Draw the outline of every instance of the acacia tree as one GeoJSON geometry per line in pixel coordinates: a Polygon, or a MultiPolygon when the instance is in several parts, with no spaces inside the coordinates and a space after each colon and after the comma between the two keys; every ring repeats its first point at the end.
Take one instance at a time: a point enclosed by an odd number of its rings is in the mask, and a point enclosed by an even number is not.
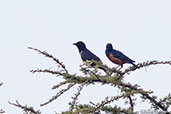
{"type": "MultiPolygon", "coordinates": [[[[136,68],[132,66],[122,71],[115,68],[111,68],[106,65],[99,63],[95,61],[87,61],[84,65],[80,67],[80,69],[83,74],[84,75],[71,74],[66,68],[64,64],[50,54],[44,51],[29,47],[29,49],[36,51],[41,54],[53,60],[56,64],[58,68],[57,70],[43,69],[41,69],[31,70],[32,73],[47,73],[55,75],[62,77],[63,77],[64,81],[63,81],[58,84],[53,86],[52,89],[56,89],[61,90],[55,94],[57,95],[52,96],[47,102],[40,104],[40,106],[44,106],[56,100],[57,99],[66,92],[70,90],[72,88],[77,85],[78,86],[77,91],[72,98],[72,100],[69,104],[69,109],[64,112],[61,112],[61,114],[99,114],[103,112],[107,114],[135,114],[134,107],[136,106],[135,103],[136,100],[135,95],[139,95],[140,99],[142,99],[143,102],[147,100],[149,101],[149,103],[154,110],[159,110],[161,114],[162,113],[170,114],[169,110],[168,110],[171,105],[171,94],[169,93],[166,97],[162,98],[159,101],[155,95],[153,95],[153,91],[144,90],[140,85],[136,84],[127,83],[124,79],[126,74],[131,75],[131,72],[134,72],[135,70],[150,66],[152,65],[165,64],[171,65],[171,61],[155,61],[157,60],[149,61],[137,64],[138,67],[136,68]],[[83,90],[83,88],[84,88],[92,84],[97,84],[95,83],[100,83],[104,85],[109,85],[120,90],[120,94],[112,97],[106,96],[106,98],[100,102],[96,104],[90,101],[88,104],[81,104],[77,101],[79,96],[83,90]],[[121,99],[123,99],[128,103],[129,107],[130,108],[125,108],[110,104],[121,99]],[[87,64],[89,64],[89,62],[94,62],[97,64],[93,69],[89,69],[87,64]],[[103,74],[99,73],[98,68],[99,66],[104,68],[106,70],[105,74],[103,74]],[[61,87],[67,85],[66,89],[61,89],[61,87]]],[[[17,101],[14,103],[9,102],[10,104],[20,108],[21,109],[27,114],[30,113],[36,114],[40,114],[42,112],[39,110],[34,110],[33,107],[29,107],[26,105],[22,105],[17,101]]]]}

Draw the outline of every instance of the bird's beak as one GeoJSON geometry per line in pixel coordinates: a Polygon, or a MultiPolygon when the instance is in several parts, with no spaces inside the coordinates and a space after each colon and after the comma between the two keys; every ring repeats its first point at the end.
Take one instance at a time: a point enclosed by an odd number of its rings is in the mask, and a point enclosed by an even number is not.
{"type": "Polygon", "coordinates": [[[73,45],[76,45],[76,43],[73,43],[73,45]]]}

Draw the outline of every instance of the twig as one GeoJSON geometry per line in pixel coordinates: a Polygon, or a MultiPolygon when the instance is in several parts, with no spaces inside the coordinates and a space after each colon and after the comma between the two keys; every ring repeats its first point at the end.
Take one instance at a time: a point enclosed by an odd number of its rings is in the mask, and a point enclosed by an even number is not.
{"type": "Polygon", "coordinates": [[[63,89],[60,91],[54,96],[46,102],[42,104],[40,104],[40,106],[44,106],[55,100],[60,96],[71,88],[75,85],[75,83],[71,83],[71,85],[70,83],[66,89],[63,89]]]}
{"type": "Polygon", "coordinates": [[[33,113],[34,114],[41,114],[41,112],[39,110],[37,111],[34,110],[33,107],[27,107],[27,105],[23,106],[17,101],[15,102],[17,103],[12,103],[10,102],[8,103],[19,108],[24,109],[22,110],[26,112],[26,114],[29,112],[31,113],[29,114],[33,113]]]}
{"type": "Polygon", "coordinates": [[[133,111],[134,113],[134,103],[131,97],[132,96],[128,96],[129,101],[132,113],[133,111]]]}
{"type": "Polygon", "coordinates": [[[63,85],[64,85],[70,82],[68,81],[70,80],[66,80],[66,81],[61,82],[58,84],[53,86],[52,89],[56,89],[63,85]]]}
{"type": "Polygon", "coordinates": [[[42,73],[49,73],[51,74],[62,75],[67,73],[62,73],[57,71],[53,71],[48,69],[40,70],[42,69],[38,69],[34,70],[30,70],[30,72],[35,73],[39,73],[37,72],[42,73]]]}
{"type": "Polygon", "coordinates": [[[97,74],[90,70],[87,70],[92,74],[96,77],[96,78],[100,80],[99,76],[97,74]]]}
{"type": "MultiPolygon", "coordinates": [[[[157,106],[161,108],[162,110],[167,111],[167,107],[166,109],[165,106],[164,106],[160,103],[147,94],[144,90],[140,89],[139,89],[135,86],[130,85],[132,84],[127,84],[119,82],[111,82],[107,81],[107,78],[104,78],[100,80],[98,79],[91,79],[87,77],[78,77],[74,76],[76,77],[70,77],[70,79],[74,81],[76,83],[82,83],[80,82],[85,83],[83,82],[88,81],[88,83],[92,83],[97,82],[107,83],[107,82],[112,84],[119,85],[120,86],[130,88],[128,89],[139,91],[139,93],[143,96],[144,96],[157,106]]],[[[69,76],[68,77],[69,79],[69,76]]]]}
{"type": "Polygon", "coordinates": [[[134,91],[140,90],[139,92],[140,94],[148,99],[157,106],[161,108],[162,110],[167,112],[167,108],[164,106],[163,105],[163,104],[157,101],[153,98],[147,93],[143,91],[141,91],[143,89],[138,89],[138,88],[133,86],[130,84],[128,84],[120,83],[120,86],[126,87],[132,90],[136,90],[134,91]]]}
{"type": "Polygon", "coordinates": [[[107,112],[111,114],[137,114],[133,112],[132,111],[131,113],[129,109],[123,109],[119,107],[115,106],[115,107],[108,106],[104,106],[104,108],[103,106],[101,110],[107,112]]]}
{"type": "Polygon", "coordinates": [[[170,92],[167,96],[162,99],[161,98],[159,102],[165,104],[166,104],[166,108],[168,109],[171,105],[171,94],[170,92]]]}
{"type": "Polygon", "coordinates": [[[135,70],[138,69],[145,67],[152,66],[150,65],[162,64],[166,64],[171,65],[171,61],[162,61],[152,60],[154,61],[149,61],[137,64],[137,68],[133,66],[128,68],[129,69],[125,69],[123,73],[123,74],[130,73],[130,72],[135,70]]]}
{"type": "Polygon", "coordinates": [[[38,52],[42,54],[46,57],[52,58],[53,60],[63,68],[66,73],[68,73],[67,69],[66,69],[64,64],[50,54],[49,55],[46,51],[42,51],[38,49],[30,47],[27,48],[30,49],[31,49],[38,52]]]}
{"type": "Polygon", "coordinates": [[[138,91],[134,91],[130,92],[124,93],[123,94],[116,96],[110,98],[109,100],[108,96],[105,100],[101,101],[102,102],[96,105],[98,107],[95,108],[93,112],[95,112],[95,111],[100,109],[101,108],[105,106],[105,105],[118,100],[122,98],[126,98],[127,97],[138,93],[138,91]]]}
{"type": "MultiPolygon", "coordinates": [[[[106,100],[101,102],[100,104],[96,105],[96,107],[94,111],[101,109],[105,105],[110,103],[121,98],[128,98],[130,102],[132,113],[134,109],[133,108],[134,105],[131,95],[138,94],[142,95],[143,98],[150,100],[150,102],[158,107],[164,111],[168,112],[167,111],[168,107],[163,104],[161,100],[161,102],[159,102],[154,98],[149,95],[153,92],[145,91],[143,89],[139,89],[139,86],[135,85],[132,85],[128,83],[123,83],[122,80],[124,78],[124,74],[129,73],[136,70],[141,68],[146,67],[153,65],[160,64],[167,64],[171,65],[171,61],[159,61],[153,60],[155,61],[149,61],[142,63],[137,64],[137,68],[135,67],[130,67],[122,72],[114,68],[113,69],[109,68],[101,63],[94,61],[93,62],[99,67],[105,68],[107,72],[105,76],[100,76],[100,75],[93,72],[90,73],[94,75],[93,77],[83,77],[69,74],[65,67],[65,65],[57,59],[51,55],[44,51],[41,51],[37,49],[29,47],[29,49],[35,50],[36,51],[46,56],[47,57],[51,58],[64,70],[58,71],[53,71],[45,69],[46,70],[42,70],[36,69],[38,70],[33,70],[30,72],[44,72],[52,74],[56,74],[62,76],[67,81],[62,82],[59,84],[55,86],[53,86],[54,89],[59,87],[68,83],[70,83],[66,89],[63,89],[60,91],[47,102],[43,104],[40,105],[43,106],[55,100],[56,99],[71,88],[76,84],[81,84],[83,85],[79,86],[78,91],[73,98],[73,101],[71,107],[70,106],[71,110],[72,111],[76,103],[76,101],[78,97],[79,96],[85,82],[89,84],[91,84],[95,82],[99,82],[105,84],[111,84],[121,89],[126,88],[130,89],[130,92],[126,92],[125,90],[125,93],[117,96],[115,96],[110,99],[106,99],[106,100]],[[116,76],[112,76],[113,75],[111,74],[115,73],[118,75],[116,76]],[[119,81],[118,78],[118,77],[120,77],[119,81]],[[110,77],[107,75],[111,75],[110,77]],[[96,77],[95,79],[94,76],[96,77]]],[[[87,72],[82,71],[85,75],[87,72]]]]}
{"type": "Polygon", "coordinates": [[[81,84],[78,88],[78,90],[76,94],[75,93],[75,97],[71,98],[74,100],[70,103],[68,104],[72,105],[70,107],[70,109],[72,112],[76,104],[77,99],[78,101],[78,96],[80,95],[82,90],[86,83],[83,84],[81,84]]]}
{"type": "Polygon", "coordinates": [[[108,71],[112,72],[111,73],[112,76],[112,73],[116,73],[120,75],[123,75],[123,72],[119,70],[118,70],[115,68],[110,68],[106,65],[103,64],[103,63],[92,60],[91,62],[93,62],[100,67],[105,69],[107,71],[104,71],[108,74],[109,74],[108,71]]]}

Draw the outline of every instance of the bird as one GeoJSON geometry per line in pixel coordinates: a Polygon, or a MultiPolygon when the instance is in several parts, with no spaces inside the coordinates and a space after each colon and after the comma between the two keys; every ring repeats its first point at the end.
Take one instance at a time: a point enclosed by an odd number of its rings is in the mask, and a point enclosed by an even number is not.
{"type": "Polygon", "coordinates": [[[113,49],[113,47],[111,43],[108,43],[106,46],[106,48],[105,53],[109,60],[114,63],[120,66],[117,67],[121,66],[120,70],[123,66],[123,64],[127,63],[131,64],[135,67],[138,68],[137,65],[134,64],[135,61],[131,59],[125,55],[120,51],[113,49]]]}
{"type": "MultiPolygon", "coordinates": [[[[98,62],[102,63],[102,62],[99,57],[98,57],[88,49],[87,48],[84,42],[82,41],[78,41],[77,43],[73,43],[73,45],[77,46],[79,53],[81,57],[81,58],[84,62],[88,60],[91,61],[93,60],[98,62]]],[[[95,63],[94,62],[89,65],[92,67],[93,67],[97,64],[95,63]]],[[[106,71],[104,68],[100,67],[99,68],[101,69],[105,71],[106,71]]]]}

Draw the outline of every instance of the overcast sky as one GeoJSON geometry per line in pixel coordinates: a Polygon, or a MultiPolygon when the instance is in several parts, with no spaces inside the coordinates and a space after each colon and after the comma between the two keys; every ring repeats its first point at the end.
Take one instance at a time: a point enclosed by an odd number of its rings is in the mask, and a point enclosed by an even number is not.
{"type": "MultiPolygon", "coordinates": [[[[40,104],[43,103],[56,94],[57,90],[52,91],[51,88],[54,84],[58,84],[62,79],[51,75],[43,74],[33,74],[29,72],[29,70],[39,68],[49,68],[56,69],[56,65],[49,59],[26,48],[30,46],[44,51],[45,50],[57,58],[65,64],[70,73],[79,73],[79,67],[82,63],[77,48],[71,44],[80,40],[85,42],[88,48],[98,56],[100,57],[103,63],[115,68],[115,65],[109,61],[105,55],[105,47],[108,42],[112,43],[115,49],[120,50],[138,63],[144,62],[148,60],[171,60],[171,0],[145,0],[141,1],[137,0],[86,0],[82,1],[78,0],[1,0],[0,3],[0,82],[5,83],[0,88],[0,109],[4,109],[7,114],[17,114],[21,113],[21,110],[8,104],[8,101],[14,102],[18,99],[20,103],[29,105],[41,110],[43,114],[50,114],[67,110],[69,108],[68,103],[76,91],[76,87],[71,90],[52,103],[44,107],[39,107],[40,104]]],[[[146,90],[153,90],[155,95],[161,98],[167,95],[171,90],[171,75],[171,66],[167,65],[160,65],[156,66],[147,67],[147,71],[144,69],[137,70],[133,73],[125,78],[125,82],[129,82],[140,85],[146,90]]],[[[89,86],[83,90],[83,92],[79,98],[79,103],[88,103],[89,101],[98,102],[108,96],[112,96],[117,95],[118,90],[108,86],[102,86],[99,84],[89,86]]],[[[136,110],[147,109],[151,108],[145,103],[137,102],[136,110]]],[[[123,106],[124,102],[114,103],[119,106],[123,106]]],[[[125,65],[123,69],[124,69],[131,65],[125,65]]]]}

